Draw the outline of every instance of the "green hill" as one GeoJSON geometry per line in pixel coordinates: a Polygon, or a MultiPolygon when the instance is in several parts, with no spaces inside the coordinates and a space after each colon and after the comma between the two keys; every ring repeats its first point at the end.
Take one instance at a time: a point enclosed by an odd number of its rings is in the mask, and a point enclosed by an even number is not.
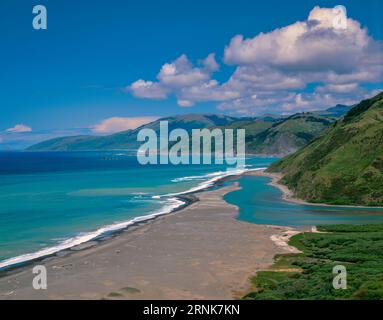
{"type": "Polygon", "coordinates": [[[181,128],[189,132],[193,129],[213,128],[228,129],[246,129],[246,147],[247,153],[267,155],[277,155],[282,156],[294,152],[322,133],[336,119],[332,117],[327,117],[313,113],[302,113],[291,116],[279,116],[267,115],[255,118],[237,118],[221,115],[206,115],[190,114],[164,118],[142,126],[139,128],[118,133],[106,136],[94,136],[86,135],[66,137],[53,139],[39,143],[28,148],[28,150],[35,151],[57,151],[106,150],[136,149],[141,145],[137,141],[137,134],[140,129],[149,128],[159,132],[159,125],[160,121],[168,121],[170,131],[177,128],[181,128]]]}
{"type": "Polygon", "coordinates": [[[246,127],[247,132],[246,139],[246,149],[248,153],[268,155],[274,155],[283,156],[294,152],[308,143],[313,139],[320,135],[335,119],[312,114],[313,113],[303,113],[297,114],[277,122],[255,123],[246,127]],[[264,126],[264,130],[256,130],[262,125],[264,126]]]}
{"type": "Polygon", "coordinates": [[[311,202],[334,204],[383,206],[383,92],[373,98],[363,101],[350,110],[343,119],[335,123],[326,133],[295,153],[281,160],[270,167],[269,172],[283,172],[282,182],[293,190],[296,196],[311,202]]]}
{"type": "Polygon", "coordinates": [[[335,106],[327,109],[323,111],[315,111],[314,113],[324,116],[330,116],[339,118],[346,114],[353,106],[349,106],[339,104],[335,106]]]}
{"type": "Polygon", "coordinates": [[[139,130],[145,128],[152,129],[159,133],[160,125],[159,127],[160,121],[168,121],[170,131],[176,128],[182,128],[189,132],[193,129],[207,128],[226,125],[238,119],[233,117],[222,115],[209,115],[190,114],[184,115],[163,118],[142,126],[136,129],[121,132],[106,136],[92,136],[86,135],[65,137],[48,140],[32,146],[27,149],[30,151],[66,151],[95,150],[109,150],[132,149],[137,149],[141,143],[137,142],[137,134],[139,130]]]}
{"type": "Polygon", "coordinates": [[[159,133],[159,121],[168,121],[169,127],[169,131],[178,128],[184,129],[190,133],[194,129],[199,129],[208,128],[212,129],[217,128],[223,129],[227,128],[236,129],[246,129],[247,140],[252,139],[252,137],[270,127],[277,121],[277,118],[269,118],[265,120],[251,118],[241,119],[226,116],[208,115],[191,115],[186,115],[163,118],[135,129],[117,133],[112,135],[104,136],[94,136],[86,135],[57,138],[45,141],[32,146],[27,149],[30,151],[61,151],[102,150],[137,149],[141,143],[137,143],[137,134],[140,129],[147,128],[152,129],[159,133]]]}

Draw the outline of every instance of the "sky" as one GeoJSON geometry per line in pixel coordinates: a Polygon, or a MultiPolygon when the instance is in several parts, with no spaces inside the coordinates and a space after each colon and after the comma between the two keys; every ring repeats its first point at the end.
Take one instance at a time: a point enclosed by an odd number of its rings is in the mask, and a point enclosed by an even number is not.
{"type": "Polygon", "coordinates": [[[254,116],[267,113],[281,113],[286,114],[328,108],[338,103],[352,104],[374,94],[383,88],[383,73],[382,50],[383,29],[381,0],[306,1],[250,0],[184,0],[106,1],[84,0],[2,0],[0,26],[0,149],[23,147],[52,137],[80,134],[107,134],[135,127],[163,116],[190,113],[221,113],[237,116],[254,116]],[[32,7],[43,4],[47,10],[47,30],[34,30],[32,7]],[[347,13],[332,10],[337,5],[344,5],[347,13]]]}

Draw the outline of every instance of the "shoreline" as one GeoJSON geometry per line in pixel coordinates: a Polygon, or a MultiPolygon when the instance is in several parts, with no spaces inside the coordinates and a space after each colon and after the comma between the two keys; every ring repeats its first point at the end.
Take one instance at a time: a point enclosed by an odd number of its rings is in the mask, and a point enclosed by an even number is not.
{"type": "MultiPolygon", "coordinates": [[[[152,222],[162,217],[175,213],[184,209],[195,202],[200,200],[192,194],[188,195],[185,195],[176,196],[177,200],[184,202],[182,204],[167,213],[152,215],[151,214],[135,217],[140,218],[135,221],[128,220],[126,226],[119,229],[108,231],[88,240],[64,249],[61,249],[50,254],[46,254],[41,256],[24,261],[8,265],[0,268],[0,279],[12,273],[17,272],[34,264],[57,257],[67,256],[73,253],[87,249],[119,236],[120,234],[152,222]]],[[[39,253],[37,252],[26,254],[26,255],[39,253]]],[[[10,259],[18,258],[22,256],[18,256],[10,259]]],[[[53,248],[55,247],[49,247],[46,249],[53,248]]]]}
{"type": "MultiPolygon", "coordinates": [[[[319,203],[310,203],[298,198],[294,197],[292,190],[278,181],[283,177],[281,173],[272,173],[266,172],[266,168],[254,168],[240,172],[222,176],[218,176],[204,182],[200,185],[193,187],[189,192],[188,190],[179,193],[159,196],[162,197],[172,198],[183,203],[167,212],[163,213],[155,214],[148,213],[147,215],[139,216],[125,222],[127,226],[114,230],[110,230],[95,237],[67,248],[61,249],[49,254],[45,254],[31,259],[6,266],[0,268],[0,279],[8,275],[24,269],[38,262],[42,262],[56,257],[67,256],[79,251],[83,251],[119,236],[121,233],[128,232],[137,227],[152,223],[157,220],[179,212],[199,201],[198,194],[223,187],[224,183],[230,181],[235,181],[242,176],[246,175],[255,176],[262,176],[272,179],[268,184],[278,189],[282,192],[282,200],[296,204],[303,205],[329,207],[371,209],[383,209],[383,207],[373,207],[345,205],[335,205],[319,203]]],[[[32,255],[38,252],[26,254],[27,255],[32,255]]],[[[288,226],[274,226],[284,228],[288,226]]],[[[22,256],[18,256],[10,259],[18,258],[22,256]]]]}
{"type": "Polygon", "coordinates": [[[252,224],[236,220],[238,208],[225,202],[222,197],[227,193],[238,189],[238,183],[216,189],[195,193],[197,200],[175,213],[171,213],[121,232],[116,236],[79,251],[72,252],[68,255],[49,257],[40,261],[47,269],[49,275],[48,290],[32,290],[31,285],[32,274],[30,269],[37,261],[0,277],[0,299],[226,299],[238,298],[248,291],[251,285],[249,280],[257,271],[266,269],[273,263],[275,254],[291,252],[289,247],[271,239],[288,239],[289,234],[299,231],[293,228],[252,224]]]}
{"type": "Polygon", "coordinates": [[[282,192],[282,199],[285,201],[296,204],[312,206],[327,207],[345,208],[366,209],[383,209],[383,207],[375,206],[369,206],[347,205],[340,205],[321,203],[311,203],[301,199],[295,197],[293,191],[289,189],[286,185],[279,182],[284,176],[280,173],[274,173],[266,172],[265,169],[254,171],[250,171],[243,174],[245,175],[262,176],[272,179],[268,184],[278,189],[282,192]]]}
{"type": "MultiPolygon", "coordinates": [[[[57,250],[56,249],[60,244],[52,247],[48,247],[42,250],[54,251],[50,253],[44,253],[39,256],[39,251],[28,253],[0,261],[0,274],[0,278],[10,272],[16,271],[32,264],[52,257],[61,256],[63,252],[67,255],[77,251],[86,249],[111,238],[118,236],[119,234],[137,226],[152,222],[157,219],[182,210],[199,200],[195,195],[201,192],[205,192],[215,188],[222,187],[225,182],[238,179],[242,175],[248,172],[261,170],[265,168],[256,168],[252,169],[249,169],[242,172],[235,172],[221,176],[214,177],[188,190],[177,193],[161,195],[154,197],[173,199],[183,203],[167,212],[161,213],[149,213],[145,215],[134,217],[133,219],[121,222],[124,226],[119,228],[108,230],[80,243],[57,250]],[[24,260],[7,265],[1,266],[3,264],[13,260],[21,259],[24,257],[36,255],[38,256],[31,258],[24,258],[24,260]]],[[[86,232],[87,235],[109,226],[102,226],[95,231],[86,232]]],[[[75,236],[64,241],[67,241],[78,238],[75,236]]],[[[110,227],[116,226],[115,224],[111,224],[110,227]]]]}

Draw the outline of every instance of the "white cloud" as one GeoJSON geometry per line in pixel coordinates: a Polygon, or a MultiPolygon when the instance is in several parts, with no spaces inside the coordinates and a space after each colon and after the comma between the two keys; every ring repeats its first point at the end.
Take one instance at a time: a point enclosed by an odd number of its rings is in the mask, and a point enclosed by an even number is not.
{"type": "Polygon", "coordinates": [[[253,92],[276,90],[303,89],[305,86],[305,82],[298,76],[294,74],[285,74],[278,70],[264,66],[239,66],[232,75],[228,83],[231,87],[235,87],[240,90],[249,90],[253,92]]]}
{"type": "Polygon", "coordinates": [[[157,82],[152,81],[138,80],[131,84],[128,88],[136,97],[154,99],[164,99],[170,94],[174,94],[178,99],[178,103],[181,107],[192,106],[198,100],[192,97],[191,99],[185,98],[185,92],[190,88],[197,88],[206,84],[209,84],[211,80],[211,74],[219,69],[219,66],[215,59],[215,54],[211,53],[204,60],[200,61],[200,66],[195,68],[186,55],[182,55],[172,62],[163,64],[157,76],[157,82]]]}
{"type": "Polygon", "coordinates": [[[22,124],[16,124],[14,127],[4,130],[9,133],[19,133],[32,132],[32,128],[26,125],[22,124]]]}
{"type": "Polygon", "coordinates": [[[140,79],[131,84],[129,88],[128,88],[134,95],[135,96],[140,98],[159,99],[165,99],[167,96],[167,90],[160,85],[159,83],[155,83],[151,81],[147,81],[140,79]]]}
{"type": "MultiPolygon", "coordinates": [[[[291,100],[284,103],[280,106],[280,110],[287,113],[304,112],[322,109],[324,105],[327,108],[339,104],[353,105],[356,101],[348,95],[343,95],[324,93],[325,94],[317,93],[310,94],[304,93],[296,93],[291,100]]],[[[360,95],[361,99],[370,97],[370,93],[365,95],[360,95]]]]}
{"type": "Polygon", "coordinates": [[[223,101],[233,99],[238,97],[239,95],[238,91],[233,89],[226,85],[221,85],[215,80],[211,80],[192,86],[183,88],[178,94],[183,98],[192,101],[223,101]]]}
{"type": "Polygon", "coordinates": [[[129,118],[117,117],[110,117],[112,118],[105,119],[96,125],[91,128],[93,132],[103,134],[107,134],[114,133],[136,128],[142,125],[149,123],[158,119],[158,117],[133,117],[129,118]]]}
{"type": "Polygon", "coordinates": [[[148,81],[143,83],[151,85],[141,86],[141,94],[131,85],[132,90],[136,96],[150,98],[155,88],[166,93],[161,96],[175,95],[180,106],[191,106],[198,102],[211,101],[219,102],[218,108],[244,114],[255,114],[263,112],[274,111],[291,112],[331,107],[335,103],[354,103],[372,94],[371,90],[363,89],[365,84],[378,83],[383,82],[383,42],[374,40],[360,23],[350,18],[346,19],[347,28],[337,28],[336,22],[337,14],[332,8],[322,8],[318,7],[313,8],[306,19],[267,33],[261,33],[251,38],[246,38],[242,35],[235,35],[224,49],[224,62],[235,66],[234,72],[226,82],[220,83],[211,77],[213,73],[220,69],[213,53],[200,62],[201,67],[194,67],[185,54],[174,61],[163,65],[157,77],[157,82],[148,81]]]}
{"type": "Polygon", "coordinates": [[[316,88],[316,92],[324,93],[328,92],[329,93],[346,93],[355,92],[355,90],[358,90],[358,84],[356,83],[349,83],[347,84],[330,84],[323,86],[319,86],[316,88]]]}
{"type": "Polygon", "coordinates": [[[195,104],[191,101],[187,100],[177,100],[177,104],[181,107],[190,107],[194,105],[195,104]]]}
{"type": "Polygon", "coordinates": [[[200,68],[194,68],[190,61],[188,59],[186,55],[182,55],[173,62],[169,64],[168,63],[163,65],[157,77],[161,84],[167,87],[175,89],[176,88],[181,88],[194,85],[201,82],[206,80],[210,77],[208,72],[204,69],[200,68]]]}
{"type": "Polygon", "coordinates": [[[360,23],[350,18],[347,19],[347,29],[334,28],[334,9],[315,7],[310,13],[306,21],[301,21],[267,33],[262,33],[252,38],[246,39],[241,35],[235,36],[226,47],[224,57],[225,63],[238,65],[228,82],[229,86],[237,88],[240,93],[241,99],[229,100],[219,105],[220,109],[230,110],[250,114],[255,114],[269,110],[296,112],[325,108],[337,103],[354,103],[373,93],[361,87],[365,83],[378,83],[383,80],[383,57],[382,42],[376,41],[368,35],[367,29],[361,27],[360,23]],[[314,90],[310,93],[304,90],[310,84],[315,84],[314,90]],[[257,96],[256,102],[248,98],[252,94],[257,96]]]}
{"type": "Polygon", "coordinates": [[[216,62],[215,55],[216,54],[212,53],[208,55],[202,62],[203,65],[207,71],[212,72],[218,71],[220,67],[218,63],[216,62]]]}
{"type": "Polygon", "coordinates": [[[382,54],[378,49],[374,40],[368,36],[367,29],[361,27],[359,22],[348,18],[346,30],[333,28],[333,22],[335,15],[333,9],[315,7],[310,13],[308,19],[273,31],[266,34],[262,33],[253,38],[244,39],[242,35],[236,35],[225,49],[225,61],[230,64],[243,65],[265,65],[288,71],[301,72],[331,70],[337,73],[347,73],[356,71],[359,67],[368,65],[372,59],[377,61],[378,56],[382,54]]]}

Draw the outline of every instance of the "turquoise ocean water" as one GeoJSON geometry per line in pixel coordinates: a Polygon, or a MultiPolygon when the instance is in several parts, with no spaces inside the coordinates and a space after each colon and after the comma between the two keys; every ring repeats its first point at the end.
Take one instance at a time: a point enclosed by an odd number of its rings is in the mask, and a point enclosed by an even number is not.
{"type": "MultiPolygon", "coordinates": [[[[50,254],[127,226],[135,221],[145,219],[150,216],[168,213],[183,204],[175,195],[205,188],[221,177],[227,174],[225,165],[190,165],[176,166],[168,165],[142,166],[138,164],[134,155],[124,152],[0,152],[0,268],[41,256],[50,254]]],[[[259,177],[241,177],[240,182],[243,189],[226,195],[226,200],[240,207],[239,219],[256,223],[287,225],[301,225],[325,223],[358,223],[383,221],[383,212],[379,210],[330,209],[321,207],[309,207],[289,204],[280,200],[280,191],[267,185],[268,179],[259,177]]],[[[265,167],[275,160],[274,158],[252,158],[247,159],[247,169],[265,167]]]]}

